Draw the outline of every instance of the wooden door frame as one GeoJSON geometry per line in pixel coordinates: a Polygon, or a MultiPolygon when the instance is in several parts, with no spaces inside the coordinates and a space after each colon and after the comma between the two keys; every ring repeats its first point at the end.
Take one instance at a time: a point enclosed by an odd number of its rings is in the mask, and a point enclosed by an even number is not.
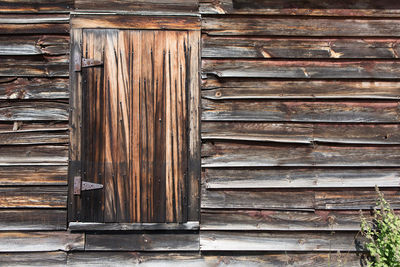
{"type": "MultiPolygon", "coordinates": [[[[200,150],[201,146],[200,135],[200,67],[201,61],[200,52],[200,17],[196,16],[149,16],[127,15],[101,15],[73,14],[70,23],[71,27],[70,80],[70,99],[69,122],[70,138],[68,180],[68,224],[76,230],[85,230],[86,226],[81,223],[75,223],[79,220],[80,196],[74,195],[74,177],[82,175],[81,157],[82,153],[81,139],[82,117],[82,73],[75,70],[80,69],[82,50],[82,37],[84,29],[119,29],[142,30],[184,30],[188,32],[190,46],[195,50],[190,55],[190,75],[188,105],[189,133],[188,164],[188,185],[187,189],[188,201],[188,223],[184,225],[179,225],[166,228],[165,224],[156,223],[141,224],[135,223],[122,226],[105,224],[98,226],[104,230],[127,229],[131,230],[142,229],[187,229],[192,230],[198,228],[200,209],[200,193],[201,159],[200,150]]],[[[87,226],[93,230],[93,223],[87,226]]]]}

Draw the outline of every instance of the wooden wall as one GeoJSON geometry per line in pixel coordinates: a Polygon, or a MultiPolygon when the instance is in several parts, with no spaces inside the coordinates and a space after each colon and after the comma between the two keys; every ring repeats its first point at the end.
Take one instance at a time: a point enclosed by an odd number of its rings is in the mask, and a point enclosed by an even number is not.
{"type": "Polygon", "coordinates": [[[394,208],[400,208],[400,156],[399,115],[400,77],[398,55],[400,31],[399,8],[396,1],[386,1],[386,8],[372,1],[343,1],[334,6],[325,1],[222,0],[214,1],[202,0],[200,4],[202,19],[202,161],[201,229],[200,246],[202,251],[275,251],[283,255],[288,251],[304,252],[337,251],[344,253],[361,251],[359,233],[359,209],[367,216],[375,204],[375,185],[379,186],[394,208]]]}
{"type": "MultiPolygon", "coordinates": [[[[198,232],[161,231],[151,232],[80,233],[67,231],[68,96],[69,13],[73,10],[107,10],[113,1],[103,1],[94,7],[90,1],[54,0],[22,1],[0,1],[0,266],[54,266],[143,265],[168,264],[173,265],[217,266],[230,264],[255,266],[359,266],[359,208],[368,216],[375,200],[374,185],[378,185],[395,208],[400,208],[399,187],[400,164],[399,105],[400,86],[399,75],[400,10],[395,1],[346,1],[348,6],[330,6],[327,1],[223,0],[202,0],[199,9],[203,17],[202,56],[202,190],[200,242],[198,232]]],[[[197,9],[197,1],[168,0],[170,5],[161,5],[157,2],[129,1],[114,8],[130,12],[146,9],[164,12],[192,12],[197,9]]]]}

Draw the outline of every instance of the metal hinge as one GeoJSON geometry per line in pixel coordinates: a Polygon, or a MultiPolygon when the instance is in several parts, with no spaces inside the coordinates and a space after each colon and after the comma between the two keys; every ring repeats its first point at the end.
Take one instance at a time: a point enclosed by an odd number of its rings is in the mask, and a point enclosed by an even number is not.
{"type": "Polygon", "coordinates": [[[94,183],[83,181],[82,180],[81,176],[75,176],[74,179],[74,195],[80,195],[81,193],[81,191],[85,191],[101,189],[103,188],[103,185],[101,184],[94,183]]]}
{"type": "Polygon", "coordinates": [[[80,55],[76,55],[75,59],[74,60],[74,71],[78,72],[81,71],[82,68],[85,68],[99,66],[103,65],[103,62],[99,60],[90,59],[86,58],[82,58],[80,55]]]}

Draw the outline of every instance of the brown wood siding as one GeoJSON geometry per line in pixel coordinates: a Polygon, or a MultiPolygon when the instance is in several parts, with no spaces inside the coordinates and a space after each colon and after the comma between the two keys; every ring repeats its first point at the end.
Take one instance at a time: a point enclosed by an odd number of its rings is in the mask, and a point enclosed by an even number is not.
{"type": "MultiPolygon", "coordinates": [[[[396,1],[347,1],[335,3],[327,1],[222,0],[218,1],[201,0],[199,5],[202,18],[202,179],[200,242],[201,251],[302,251],[307,253],[320,250],[337,251],[353,251],[362,250],[356,237],[360,227],[359,210],[363,210],[366,217],[375,205],[375,185],[379,186],[394,209],[399,209],[400,147],[396,140],[399,117],[400,76],[398,72],[397,32],[400,7],[396,1]]],[[[336,260],[332,264],[341,264],[336,260]]]]}

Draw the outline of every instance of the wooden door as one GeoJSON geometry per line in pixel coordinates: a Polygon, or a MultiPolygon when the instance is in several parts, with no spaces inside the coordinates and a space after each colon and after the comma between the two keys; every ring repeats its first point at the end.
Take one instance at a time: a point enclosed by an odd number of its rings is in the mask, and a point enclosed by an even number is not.
{"type": "Polygon", "coordinates": [[[83,222],[186,222],[188,218],[188,177],[189,119],[189,89],[191,81],[191,53],[198,53],[193,51],[190,42],[190,32],[182,30],[130,30],[108,29],[83,29],[81,42],[82,58],[102,62],[100,66],[82,68],[81,78],[82,96],[81,161],[82,180],[105,185],[102,190],[82,191],[77,211],[80,215],[74,218],[83,222]]]}

